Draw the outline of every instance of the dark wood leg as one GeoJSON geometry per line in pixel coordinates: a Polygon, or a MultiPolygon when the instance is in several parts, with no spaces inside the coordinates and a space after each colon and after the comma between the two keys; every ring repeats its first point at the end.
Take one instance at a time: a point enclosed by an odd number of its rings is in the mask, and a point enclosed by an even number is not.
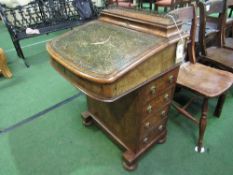
{"type": "Polygon", "coordinates": [[[155,4],[154,10],[158,12],[158,6],[155,4]]]}
{"type": "Polygon", "coordinates": [[[136,155],[131,151],[126,151],[123,155],[123,166],[126,170],[131,171],[135,170],[137,168],[136,155]]]}
{"type": "Polygon", "coordinates": [[[229,14],[229,19],[232,15],[233,9],[232,7],[229,14]]]}
{"type": "Polygon", "coordinates": [[[167,7],[164,7],[164,12],[167,12],[167,7]]]}
{"type": "Polygon", "coordinates": [[[89,126],[93,124],[93,119],[89,113],[90,112],[84,112],[81,114],[83,119],[83,124],[88,127],[89,126]]]}
{"type": "Polygon", "coordinates": [[[142,8],[141,2],[142,4],[141,0],[139,0],[138,3],[138,7],[139,9],[142,8]]]}
{"type": "Polygon", "coordinates": [[[199,135],[197,149],[198,152],[204,152],[203,141],[205,131],[207,123],[207,119],[208,107],[208,98],[204,98],[202,109],[202,115],[200,119],[199,128],[199,135]]]}
{"type": "Polygon", "coordinates": [[[149,7],[151,12],[152,8],[152,0],[149,1],[150,5],[149,7]]]}
{"type": "Polygon", "coordinates": [[[225,102],[226,94],[223,94],[219,96],[217,104],[215,110],[214,114],[216,117],[220,117],[224,103],[225,102]]]}

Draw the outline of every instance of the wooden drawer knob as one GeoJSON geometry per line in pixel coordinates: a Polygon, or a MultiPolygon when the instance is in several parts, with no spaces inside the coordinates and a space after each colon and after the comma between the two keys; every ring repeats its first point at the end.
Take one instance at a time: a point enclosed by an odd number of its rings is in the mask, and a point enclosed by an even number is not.
{"type": "Polygon", "coordinates": [[[156,86],[154,84],[152,87],[151,85],[150,91],[152,95],[155,95],[156,93],[156,86]]]}
{"type": "Polygon", "coordinates": [[[169,99],[169,95],[167,93],[164,95],[164,98],[167,102],[169,99]]]}
{"type": "Polygon", "coordinates": [[[148,139],[149,141],[148,137],[146,137],[143,139],[143,143],[148,143],[148,139]]]}
{"type": "Polygon", "coordinates": [[[166,115],[166,111],[164,109],[161,113],[161,116],[164,118],[166,115]]]}
{"type": "Polygon", "coordinates": [[[171,75],[169,77],[169,82],[171,85],[174,81],[174,77],[175,76],[171,75]]]}
{"type": "Polygon", "coordinates": [[[163,125],[159,125],[158,130],[161,131],[163,130],[164,126],[163,125]]]}
{"type": "Polygon", "coordinates": [[[146,122],[145,127],[146,128],[148,129],[150,126],[150,122],[146,122]]]}
{"type": "Polygon", "coordinates": [[[148,105],[147,110],[148,113],[151,113],[152,111],[152,106],[150,105],[148,105]]]}

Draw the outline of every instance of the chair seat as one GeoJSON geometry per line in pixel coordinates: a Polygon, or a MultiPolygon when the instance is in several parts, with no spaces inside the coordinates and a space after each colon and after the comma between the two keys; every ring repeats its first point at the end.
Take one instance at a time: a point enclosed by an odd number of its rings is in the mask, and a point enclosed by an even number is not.
{"type": "Polygon", "coordinates": [[[131,3],[129,2],[119,1],[118,4],[118,6],[122,7],[126,7],[131,8],[132,7],[136,7],[136,4],[131,3]]]}
{"type": "MultiPolygon", "coordinates": [[[[233,49],[233,38],[226,38],[225,41],[225,47],[233,49]]],[[[232,59],[233,59],[233,58],[232,57],[232,59]]]]}
{"type": "Polygon", "coordinates": [[[198,93],[207,97],[216,97],[220,95],[230,88],[232,86],[233,80],[233,74],[232,74],[228,72],[217,69],[210,67],[197,63],[193,64],[189,62],[186,62],[181,65],[177,81],[177,85],[178,84],[187,88],[194,91],[198,92],[198,93]]]}
{"type": "MultiPolygon", "coordinates": [[[[172,5],[172,0],[158,0],[154,3],[157,5],[164,6],[168,6],[172,5]]],[[[184,0],[178,3],[178,4],[182,5],[183,4],[188,4],[192,2],[189,0],[184,0]]]]}
{"type": "Polygon", "coordinates": [[[172,2],[171,0],[160,0],[154,3],[157,5],[164,6],[169,6],[173,3],[172,2]]]}
{"type": "Polygon", "coordinates": [[[209,59],[214,61],[215,62],[219,63],[221,65],[232,68],[233,70],[233,51],[229,49],[224,48],[210,47],[211,48],[207,48],[207,56],[209,59]]]}
{"type": "MultiPolygon", "coordinates": [[[[136,7],[136,4],[133,4],[133,2],[128,0],[118,0],[118,6],[123,7],[129,8],[136,7]]],[[[111,3],[116,3],[117,1],[116,0],[112,0],[111,3]]]]}

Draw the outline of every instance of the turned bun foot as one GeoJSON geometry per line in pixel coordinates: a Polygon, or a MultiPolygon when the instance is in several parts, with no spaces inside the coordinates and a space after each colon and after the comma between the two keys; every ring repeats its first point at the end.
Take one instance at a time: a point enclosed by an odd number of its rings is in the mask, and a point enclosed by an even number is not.
{"type": "Polygon", "coordinates": [[[123,161],[123,166],[126,170],[131,171],[132,171],[136,169],[138,164],[136,163],[132,163],[130,164],[125,161],[123,161]]]}
{"type": "Polygon", "coordinates": [[[163,137],[160,139],[159,139],[157,143],[160,144],[162,144],[166,142],[166,138],[168,137],[165,136],[163,137]]]}
{"type": "Polygon", "coordinates": [[[137,162],[136,160],[137,158],[134,152],[127,150],[123,155],[123,166],[126,170],[131,171],[135,170],[137,167],[137,162]]]}
{"type": "Polygon", "coordinates": [[[162,144],[166,142],[166,138],[167,137],[163,138],[159,140],[158,139],[158,144],[162,144]]]}

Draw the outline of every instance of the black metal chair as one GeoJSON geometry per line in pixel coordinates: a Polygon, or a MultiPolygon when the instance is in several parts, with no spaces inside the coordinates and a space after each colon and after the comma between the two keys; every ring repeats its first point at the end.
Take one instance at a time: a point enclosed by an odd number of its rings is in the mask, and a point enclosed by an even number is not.
{"type": "Polygon", "coordinates": [[[74,7],[75,0],[36,0],[24,6],[18,6],[14,8],[10,8],[5,5],[0,4],[0,14],[9,32],[18,56],[24,60],[26,67],[30,66],[26,63],[25,57],[20,45],[20,40],[36,36],[36,35],[26,33],[27,28],[35,29],[39,29],[39,34],[46,34],[60,30],[74,27],[75,26],[80,25],[97,17],[97,14],[92,4],[91,0],[89,0],[93,11],[93,17],[86,19],[81,19],[79,11],[74,7]]]}

